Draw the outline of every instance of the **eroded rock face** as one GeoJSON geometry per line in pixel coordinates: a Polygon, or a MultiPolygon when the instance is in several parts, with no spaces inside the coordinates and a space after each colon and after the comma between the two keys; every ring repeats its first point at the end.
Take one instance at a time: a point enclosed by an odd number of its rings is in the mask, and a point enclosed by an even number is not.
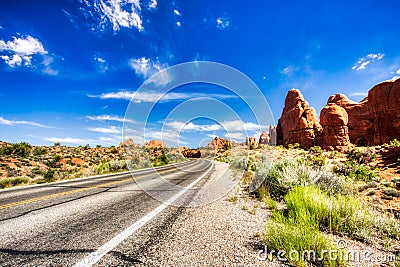
{"type": "Polygon", "coordinates": [[[277,137],[277,144],[286,146],[289,144],[299,143],[301,147],[307,149],[315,145],[316,145],[316,138],[322,130],[322,128],[318,121],[318,118],[315,109],[309,107],[308,103],[298,89],[290,89],[286,97],[285,104],[281,118],[279,119],[276,131],[277,137]]]}
{"type": "Polygon", "coordinates": [[[367,146],[379,145],[390,142],[392,140],[400,137],[400,78],[395,81],[388,81],[375,85],[369,92],[367,97],[358,103],[348,100],[346,96],[339,94],[330,97],[327,103],[334,103],[344,108],[348,114],[349,121],[348,123],[349,137],[352,144],[359,145],[369,145],[367,146]]]}
{"type": "Polygon", "coordinates": [[[151,140],[147,142],[144,143],[145,147],[152,148],[168,148],[168,146],[164,143],[166,142],[162,142],[158,140],[151,140]]]}
{"type": "Polygon", "coordinates": [[[269,134],[265,131],[263,131],[260,136],[259,139],[259,144],[268,145],[270,144],[270,138],[269,134]]]}
{"type": "Polygon", "coordinates": [[[389,81],[378,84],[371,89],[368,94],[368,104],[373,121],[373,136],[372,140],[366,140],[375,145],[380,145],[384,143],[388,143],[395,138],[399,139],[400,135],[400,78],[395,81],[389,81]]]}
{"type": "Polygon", "coordinates": [[[335,149],[340,151],[345,152],[349,150],[350,142],[348,132],[348,115],[345,109],[338,105],[334,103],[329,103],[321,110],[320,117],[320,123],[323,129],[319,137],[317,142],[322,148],[327,149],[335,149]]]}
{"type": "Polygon", "coordinates": [[[224,139],[219,137],[215,137],[207,146],[207,148],[216,150],[220,151],[221,150],[228,150],[232,148],[232,146],[235,146],[236,144],[235,142],[224,139]]]}
{"type": "Polygon", "coordinates": [[[366,98],[359,102],[355,102],[348,99],[345,95],[341,94],[337,94],[332,96],[328,99],[328,103],[334,103],[344,108],[348,115],[348,125],[349,138],[350,142],[356,145],[367,145],[367,140],[371,140],[373,137],[372,126],[373,128],[373,121],[371,120],[371,116],[368,103],[368,99],[366,98]]]}

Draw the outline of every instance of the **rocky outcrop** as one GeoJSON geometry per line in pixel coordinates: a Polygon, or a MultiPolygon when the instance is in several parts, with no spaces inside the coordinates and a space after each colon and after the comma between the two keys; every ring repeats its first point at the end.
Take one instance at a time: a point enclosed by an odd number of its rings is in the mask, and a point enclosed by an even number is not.
{"type": "Polygon", "coordinates": [[[146,148],[168,148],[168,146],[164,143],[166,142],[162,142],[158,140],[151,140],[144,143],[144,144],[146,148]]]}
{"type": "Polygon", "coordinates": [[[219,151],[224,150],[228,150],[232,148],[232,146],[234,146],[237,144],[233,141],[227,140],[219,137],[215,137],[207,146],[208,149],[213,149],[219,151]]]}
{"type": "Polygon", "coordinates": [[[281,117],[278,122],[276,130],[277,138],[277,144],[286,146],[289,144],[299,143],[301,147],[307,149],[315,145],[317,141],[317,136],[321,133],[322,129],[318,121],[318,118],[315,109],[309,107],[308,103],[298,89],[290,89],[285,100],[285,105],[281,117]]]}
{"type": "Polygon", "coordinates": [[[187,158],[201,158],[202,154],[200,150],[194,149],[190,149],[186,147],[182,149],[181,152],[182,155],[187,158]]]}
{"type": "Polygon", "coordinates": [[[348,115],[345,109],[338,105],[334,103],[329,103],[321,110],[320,117],[320,123],[323,129],[321,133],[317,138],[317,142],[322,148],[331,150],[335,149],[343,152],[347,152],[350,146],[350,142],[348,132],[348,115]]]}
{"type": "Polygon", "coordinates": [[[269,134],[265,131],[263,131],[260,136],[259,139],[259,144],[262,145],[270,145],[270,138],[269,134]]]}
{"type": "Polygon", "coordinates": [[[274,146],[277,144],[277,139],[276,126],[274,126],[270,125],[269,130],[270,140],[270,144],[274,146]]]}
{"type": "Polygon", "coordinates": [[[334,103],[344,108],[348,115],[349,120],[348,124],[349,138],[351,142],[356,145],[369,145],[367,146],[379,145],[390,142],[392,140],[400,137],[400,79],[393,81],[387,81],[376,85],[368,92],[368,96],[360,102],[354,102],[349,100],[346,96],[339,94],[330,97],[327,103],[334,103]]]}

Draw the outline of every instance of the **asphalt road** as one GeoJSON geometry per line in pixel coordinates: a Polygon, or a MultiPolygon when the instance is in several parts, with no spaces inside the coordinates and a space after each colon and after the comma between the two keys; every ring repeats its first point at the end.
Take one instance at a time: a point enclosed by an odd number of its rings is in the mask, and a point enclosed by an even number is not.
{"type": "Polygon", "coordinates": [[[77,264],[86,266],[85,260],[96,254],[106,244],[112,241],[128,228],[133,226],[135,230],[134,234],[129,232],[130,246],[137,248],[126,255],[118,247],[124,246],[123,242],[114,242],[115,247],[109,248],[94,265],[99,266],[111,265],[130,266],[139,263],[135,258],[146,246],[161,236],[163,231],[171,225],[183,208],[166,205],[164,201],[173,201],[177,199],[189,202],[196,191],[195,189],[184,191],[185,187],[199,185],[207,180],[208,176],[212,169],[212,163],[204,160],[197,160],[176,166],[168,166],[160,168],[156,171],[150,169],[121,174],[102,176],[36,186],[31,186],[0,191],[0,266],[73,266],[77,264]],[[152,197],[141,189],[146,188],[152,197]],[[180,187],[171,187],[174,183],[180,187]]]}

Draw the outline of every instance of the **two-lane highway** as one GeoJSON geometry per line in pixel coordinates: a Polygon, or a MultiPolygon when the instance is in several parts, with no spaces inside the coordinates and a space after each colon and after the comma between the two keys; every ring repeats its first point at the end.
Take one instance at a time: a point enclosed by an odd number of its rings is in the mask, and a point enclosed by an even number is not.
{"type": "Polygon", "coordinates": [[[156,171],[152,169],[136,171],[132,173],[117,174],[67,181],[65,182],[26,187],[0,191],[0,266],[87,266],[95,263],[127,237],[137,231],[141,232],[141,227],[152,220],[157,220],[157,216],[170,210],[168,206],[177,200],[183,198],[190,201],[190,194],[196,194],[190,188],[194,187],[201,179],[206,180],[212,168],[212,162],[202,160],[198,160],[173,166],[168,166],[160,168],[156,171]],[[180,186],[171,191],[172,183],[180,186]],[[153,197],[141,189],[145,188],[153,197]]]}

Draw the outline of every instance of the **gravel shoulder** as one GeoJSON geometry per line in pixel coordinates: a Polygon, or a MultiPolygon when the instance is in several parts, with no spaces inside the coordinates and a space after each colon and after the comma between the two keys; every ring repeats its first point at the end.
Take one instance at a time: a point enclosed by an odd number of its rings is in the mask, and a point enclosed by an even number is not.
{"type": "MultiPolygon", "coordinates": [[[[259,202],[244,196],[242,189],[239,184],[222,198],[208,205],[192,208],[185,208],[171,226],[161,240],[147,248],[138,259],[147,266],[287,266],[276,262],[265,262],[258,260],[258,251],[263,248],[261,239],[255,234],[260,231],[268,217],[268,210],[260,206],[259,202]],[[233,202],[228,200],[234,196],[238,196],[237,201],[233,202]]],[[[213,175],[217,176],[225,172],[228,167],[226,163],[215,162],[215,171],[213,175]]]]}

